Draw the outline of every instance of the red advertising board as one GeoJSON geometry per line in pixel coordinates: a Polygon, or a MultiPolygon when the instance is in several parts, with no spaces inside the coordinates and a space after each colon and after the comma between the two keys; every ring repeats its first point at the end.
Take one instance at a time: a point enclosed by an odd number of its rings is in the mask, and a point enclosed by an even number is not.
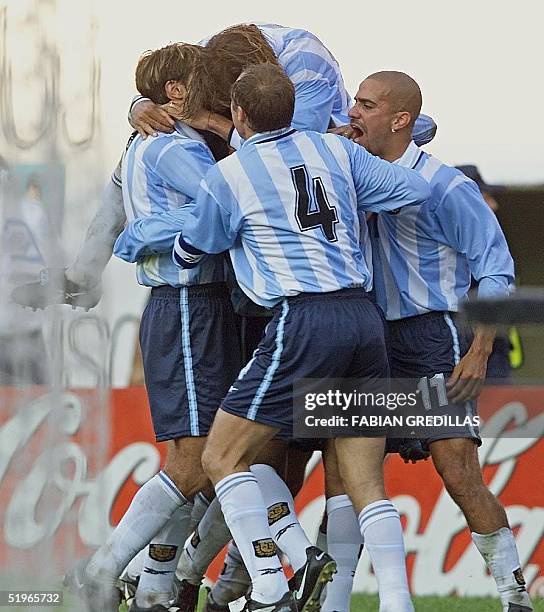
{"type": "MultiPolygon", "coordinates": [[[[45,541],[53,561],[61,567],[68,557],[83,556],[99,544],[121,517],[138,487],[157,472],[164,456],[165,444],[155,445],[144,388],[114,389],[107,398],[94,390],[48,393],[36,388],[23,394],[13,389],[1,389],[0,434],[0,523],[3,536],[0,542],[0,569],[35,562],[45,541]]],[[[485,437],[480,453],[486,482],[505,506],[516,536],[526,579],[532,592],[544,593],[544,414],[542,410],[544,387],[488,388],[479,402],[485,437]]],[[[495,594],[494,584],[471,540],[462,515],[445,491],[430,461],[407,466],[395,456],[386,461],[386,475],[388,492],[401,513],[404,527],[411,587],[415,594],[452,594],[482,596],[495,594]]],[[[310,472],[296,503],[302,521],[310,536],[316,532],[323,508],[323,476],[320,462],[310,472]]],[[[355,583],[355,590],[375,591],[375,581],[367,558],[362,559],[355,583]]],[[[214,580],[221,565],[218,559],[210,568],[209,577],[214,580]]]]}

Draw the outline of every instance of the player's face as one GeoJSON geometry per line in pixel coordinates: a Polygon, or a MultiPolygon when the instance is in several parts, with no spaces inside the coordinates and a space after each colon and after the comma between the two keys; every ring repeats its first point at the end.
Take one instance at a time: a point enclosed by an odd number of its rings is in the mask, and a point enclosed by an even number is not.
{"type": "Polygon", "coordinates": [[[368,79],[361,83],[355,98],[355,103],[349,112],[352,127],[358,131],[359,143],[372,153],[379,156],[385,153],[385,146],[391,134],[391,127],[394,116],[387,101],[388,90],[376,80],[368,79]]]}

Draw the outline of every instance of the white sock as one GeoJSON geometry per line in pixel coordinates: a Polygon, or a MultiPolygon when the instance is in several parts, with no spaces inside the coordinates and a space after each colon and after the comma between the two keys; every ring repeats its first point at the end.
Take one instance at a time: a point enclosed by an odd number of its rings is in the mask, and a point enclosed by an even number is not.
{"type": "Polygon", "coordinates": [[[174,511],[166,526],[154,538],[146,550],[143,567],[135,597],[138,605],[144,607],[151,607],[156,604],[168,604],[172,597],[172,589],[176,567],[185,541],[188,535],[188,530],[192,512],[191,504],[186,504],[174,511]]]}
{"type": "MultiPolygon", "coordinates": [[[[202,493],[198,493],[195,497],[194,502],[188,534],[192,534],[205,513],[210,503],[202,493]]],[[[123,573],[124,576],[131,580],[135,580],[140,577],[145,560],[147,557],[147,548],[143,548],[128,564],[123,573]]]]}
{"type": "Polygon", "coordinates": [[[365,546],[370,556],[374,572],[377,577],[380,602],[380,612],[413,612],[414,608],[411,602],[406,572],[405,553],[402,529],[399,515],[392,503],[388,500],[379,500],[368,505],[359,513],[358,521],[365,546]]]}
{"type": "Polygon", "coordinates": [[[363,539],[360,532],[358,520],[350,499],[347,495],[339,495],[328,499],[326,503],[327,520],[327,541],[328,551],[337,564],[337,572],[333,577],[332,582],[327,585],[325,602],[322,608],[323,612],[349,612],[353,581],[363,543],[363,539]]]}
{"type": "Polygon", "coordinates": [[[179,580],[186,580],[194,584],[200,584],[208,566],[232,537],[224,518],[219,501],[215,497],[191,537],[186,543],[179,562],[176,575],[179,580]]]}
{"type": "Polygon", "coordinates": [[[137,580],[141,575],[144,562],[147,555],[147,548],[144,548],[132,559],[126,567],[121,576],[122,579],[127,579],[133,581],[137,580]]]}
{"type": "Polygon", "coordinates": [[[233,540],[229,544],[228,550],[223,569],[217,581],[214,585],[210,594],[213,602],[218,605],[225,606],[242,596],[247,592],[251,582],[249,575],[245,567],[239,551],[233,540]]]}
{"type": "Polygon", "coordinates": [[[301,526],[296,515],[293,498],[287,486],[277,473],[275,469],[268,465],[262,464],[251,465],[251,472],[256,476],[268,513],[268,521],[273,538],[277,545],[287,556],[292,567],[296,572],[307,562],[306,549],[312,545],[301,526]]]}
{"type": "Polygon", "coordinates": [[[114,584],[117,579],[130,560],[139,553],[166,524],[172,515],[174,511],[188,502],[169,477],[162,470],[139,489],[126,512],[117,526],[104,544],[95,553],[87,566],[86,570],[89,575],[106,583],[114,584]]]}
{"type": "Polygon", "coordinates": [[[531,601],[527,593],[515,540],[511,529],[505,527],[490,534],[483,535],[472,532],[472,539],[485,561],[496,583],[504,610],[507,611],[510,603],[522,605],[532,610],[531,601]]]}
{"type": "Polygon", "coordinates": [[[188,533],[193,533],[205,514],[210,504],[210,502],[203,493],[199,492],[194,499],[194,505],[191,517],[191,520],[188,533]]]}
{"type": "Polygon", "coordinates": [[[269,604],[280,600],[289,589],[277,552],[268,523],[267,510],[256,477],[250,472],[239,472],[226,477],[216,484],[216,493],[221,505],[225,519],[239,550],[252,581],[252,599],[260,603],[269,604]]]}

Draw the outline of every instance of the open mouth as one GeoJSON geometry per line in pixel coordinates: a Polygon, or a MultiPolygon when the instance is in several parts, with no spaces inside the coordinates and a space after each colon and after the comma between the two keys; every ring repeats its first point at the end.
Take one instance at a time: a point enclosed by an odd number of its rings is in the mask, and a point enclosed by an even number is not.
{"type": "Polygon", "coordinates": [[[354,138],[356,138],[365,135],[365,131],[359,126],[353,123],[349,124],[354,131],[355,129],[355,133],[354,138]]]}

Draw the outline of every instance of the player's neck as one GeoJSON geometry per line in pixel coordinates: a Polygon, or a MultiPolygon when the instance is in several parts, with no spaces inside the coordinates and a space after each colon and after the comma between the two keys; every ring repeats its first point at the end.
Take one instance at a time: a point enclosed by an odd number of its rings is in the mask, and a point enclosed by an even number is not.
{"type": "Polygon", "coordinates": [[[393,139],[389,142],[386,150],[381,157],[387,161],[393,162],[401,158],[406,151],[411,141],[411,137],[408,139],[393,139]]]}
{"type": "Polygon", "coordinates": [[[257,133],[251,129],[247,123],[239,123],[234,125],[236,127],[239,134],[243,140],[246,140],[250,138],[257,133]]]}

